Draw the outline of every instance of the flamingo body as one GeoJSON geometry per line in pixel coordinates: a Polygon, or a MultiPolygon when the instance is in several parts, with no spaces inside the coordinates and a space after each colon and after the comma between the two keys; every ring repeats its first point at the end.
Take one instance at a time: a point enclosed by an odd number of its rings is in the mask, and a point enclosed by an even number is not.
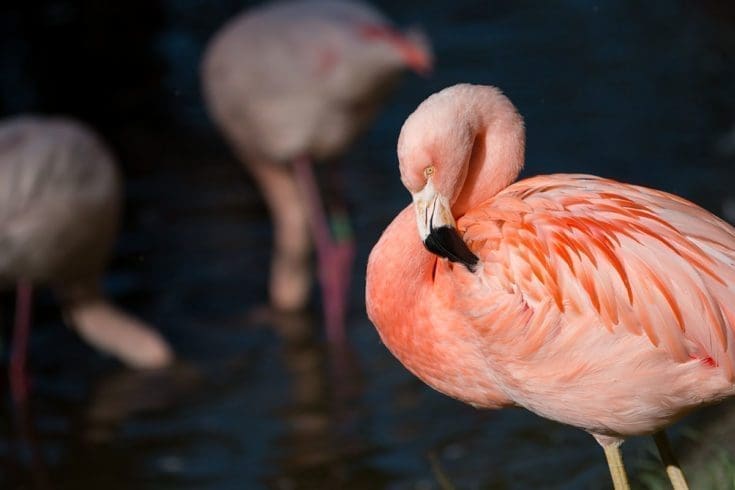
{"type": "Polygon", "coordinates": [[[350,145],[372,120],[406,67],[423,73],[431,68],[432,56],[426,41],[417,33],[401,33],[378,11],[363,2],[335,0],[301,0],[268,3],[245,12],[231,20],[215,35],[207,48],[202,64],[202,84],[208,111],[239,157],[248,167],[267,201],[274,223],[274,249],[269,286],[271,303],[279,310],[297,310],[307,305],[312,278],[310,259],[312,244],[316,244],[323,303],[329,339],[342,343],[350,272],[355,247],[349,232],[338,237],[345,221],[344,203],[325,207],[314,177],[312,163],[333,161],[344,154],[350,145]]]}
{"type": "Polygon", "coordinates": [[[367,309],[385,344],[408,369],[437,390],[483,409],[519,405],[547,418],[581,428],[595,435],[602,444],[618,443],[627,436],[657,432],[696,407],[735,395],[735,229],[693,203],[671,194],[586,175],[547,175],[513,183],[523,163],[524,125],[508,100],[495,88],[461,85],[446,89],[426,100],[406,122],[399,141],[402,179],[417,200],[420,188],[434,186],[449,199],[459,235],[478,260],[474,267],[448,261],[425,250],[416,227],[417,203],[403,210],[388,227],[371,253],[367,274],[367,309]],[[427,165],[433,165],[429,179],[419,173],[427,165]]]}
{"type": "MultiPolygon", "coordinates": [[[[121,181],[112,156],[98,137],[84,125],[68,119],[24,116],[9,119],[0,124],[0,287],[7,288],[18,282],[25,291],[29,285],[41,284],[53,287],[63,306],[66,318],[82,337],[95,347],[114,355],[132,367],[159,367],[170,362],[173,356],[166,342],[149,326],[119,310],[106,300],[99,289],[99,281],[110,253],[118,228],[121,194],[121,181]]],[[[15,312],[26,319],[21,324],[29,323],[29,312],[15,312]]],[[[28,325],[22,325],[21,331],[27,333],[28,325]]],[[[21,304],[30,309],[29,299],[21,304]]],[[[22,346],[25,339],[16,339],[22,346]]]]}
{"type": "Polygon", "coordinates": [[[226,24],[215,36],[208,47],[201,67],[205,97],[211,115],[235,147],[275,164],[288,164],[296,158],[306,156],[322,162],[340,156],[372,119],[404,68],[411,65],[420,70],[428,70],[431,60],[426,46],[401,38],[384,16],[368,5],[360,2],[335,0],[301,0],[270,3],[242,13],[226,24]]]}
{"type": "Polygon", "coordinates": [[[111,156],[99,139],[78,123],[60,119],[44,119],[26,116],[8,120],[0,126],[0,279],[6,287],[21,278],[34,282],[53,283],[59,286],[97,279],[107,260],[117,229],[120,204],[120,178],[111,156]]]}

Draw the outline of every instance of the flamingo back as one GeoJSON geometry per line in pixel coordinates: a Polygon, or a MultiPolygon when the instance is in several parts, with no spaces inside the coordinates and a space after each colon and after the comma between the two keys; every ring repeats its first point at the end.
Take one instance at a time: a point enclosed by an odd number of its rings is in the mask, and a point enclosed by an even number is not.
{"type": "Polygon", "coordinates": [[[117,229],[120,200],[120,179],[110,153],[94,133],[80,123],[66,119],[23,116],[4,121],[0,126],[0,281],[6,285],[21,278],[35,281],[61,283],[98,279],[108,255],[117,229]]]}
{"type": "Polygon", "coordinates": [[[317,159],[331,159],[340,155],[373,118],[380,104],[388,95],[404,66],[398,54],[387,48],[386,43],[370,42],[369,35],[361,35],[362,29],[391,29],[391,24],[378,11],[361,2],[324,0],[278,2],[245,12],[231,20],[214,37],[207,49],[202,62],[202,80],[205,99],[211,116],[237,148],[281,164],[304,154],[317,159]]]}

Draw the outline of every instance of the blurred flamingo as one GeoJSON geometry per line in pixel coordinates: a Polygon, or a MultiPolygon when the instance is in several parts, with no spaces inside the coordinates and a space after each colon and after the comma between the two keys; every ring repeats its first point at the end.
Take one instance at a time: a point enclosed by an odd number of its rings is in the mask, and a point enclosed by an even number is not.
{"type": "Polygon", "coordinates": [[[116,234],[120,207],[120,179],[111,155],[99,139],[85,126],[67,119],[25,116],[8,119],[0,125],[0,287],[17,286],[16,319],[13,336],[10,373],[13,396],[19,403],[26,399],[25,364],[29,331],[33,284],[47,284],[52,286],[60,299],[66,320],[89,344],[118,358],[127,365],[137,368],[158,368],[172,361],[172,353],[166,342],[149,326],[121,311],[107,301],[100,290],[99,280],[116,234]]]}
{"type": "Polygon", "coordinates": [[[398,76],[407,67],[424,74],[432,67],[432,55],[424,38],[417,33],[400,34],[378,11],[360,1],[302,0],[270,3],[243,13],[226,24],[210,42],[202,63],[203,89],[209,112],[241,160],[246,162],[269,206],[275,229],[275,248],[272,260],[269,286],[271,302],[277,309],[296,310],[306,306],[311,284],[309,258],[311,251],[311,236],[316,244],[319,274],[328,338],[338,345],[343,342],[348,287],[354,247],[346,212],[338,206],[328,211],[321,201],[312,161],[331,161],[342,155],[360,132],[365,129],[392,88],[398,76]]]}
{"type": "Polygon", "coordinates": [[[367,309],[385,344],[404,365],[433,388],[479,408],[522,406],[541,416],[586,430],[603,446],[616,488],[629,488],[618,447],[626,436],[653,434],[676,489],[687,485],[668,447],[664,428],[695,408],[735,395],[735,229],[693,203],[671,194],[588,175],[547,175],[514,182],[524,162],[525,133],[522,118],[508,99],[492,86],[455,85],[431,96],[405,121],[398,143],[401,178],[414,200],[388,227],[370,255],[367,273],[367,309]]]}

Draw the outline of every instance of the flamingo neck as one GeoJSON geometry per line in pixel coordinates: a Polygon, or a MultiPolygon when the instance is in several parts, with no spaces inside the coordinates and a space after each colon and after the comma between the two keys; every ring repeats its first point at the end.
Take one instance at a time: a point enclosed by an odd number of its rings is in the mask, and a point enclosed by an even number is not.
{"type": "Polygon", "coordinates": [[[366,305],[369,318],[377,327],[382,339],[389,347],[400,344],[395,337],[408,335],[418,327],[417,317],[414,313],[418,299],[422,297],[423,289],[433,282],[432,276],[437,257],[426,250],[419,236],[415,221],[415,212],[411,204],[399,214],[385,231],[371,253],[368,262],[366,284],[366,305]]]}
{"type": "Polygon", "coordinates": [[[64,308],[65,317],[81,337],[98,350],[111,354],[130,367],[141,369],[161,368],[171,363],[174,357],[170,347],[158,333],[140,320],[125,313],[101,297],[91,297],[86,299],[67,303],[64,308]]]}
{"type": "Polygon", "coordinates": [[[453,214],[457,217],[462,216],[469,210],[492,197],[516,180],[524,164],[525,148],[525,129],[522,119],[509,99],[495,88],[488,94],[486,90],[483,97],[477,97],[470,101],[468,113],[472,114],[468,121],[471,132],[476,135],[470,148],[465,149],[465,156],[467,163],[467,172],[461,189],[452,207],[453,214]]]}
{"type": "Polygon", "coordinates": [[[495,375],[489,371],[489,360],[478,351],[476,340],[463,325],[462,313],[456,311],[456,297],[451,286],[451,266],[443,265],[437,257],[425,250],[418,234],[412,205],[401,212],[386,230],[372,251],[368,263],[366,287],[366,303],[368,316],[377,329],[384,344],[406,368],[438,391],[477,406],[496,408],[514,403],[501,391],[501,386],[494,381],[495,375]],[[467,387],[467,373],[487,373],[484,381],[474,386],[467,387]]]}

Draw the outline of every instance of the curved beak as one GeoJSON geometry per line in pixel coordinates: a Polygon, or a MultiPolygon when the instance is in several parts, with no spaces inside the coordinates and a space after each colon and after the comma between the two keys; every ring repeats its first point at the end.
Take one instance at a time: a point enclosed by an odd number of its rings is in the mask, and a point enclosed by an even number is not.
{"type": "Polygon", "coordinates": [[[469,271],[474,272],[478,259],[461,238],[456,228],[456,224],[451,212],[448,200],[435,189],[430,179],[426,186],[419,192],[412,194],[420,236],[425,246],[430,252],[454,262],[460,263],[466,266],[469,271]]]}

